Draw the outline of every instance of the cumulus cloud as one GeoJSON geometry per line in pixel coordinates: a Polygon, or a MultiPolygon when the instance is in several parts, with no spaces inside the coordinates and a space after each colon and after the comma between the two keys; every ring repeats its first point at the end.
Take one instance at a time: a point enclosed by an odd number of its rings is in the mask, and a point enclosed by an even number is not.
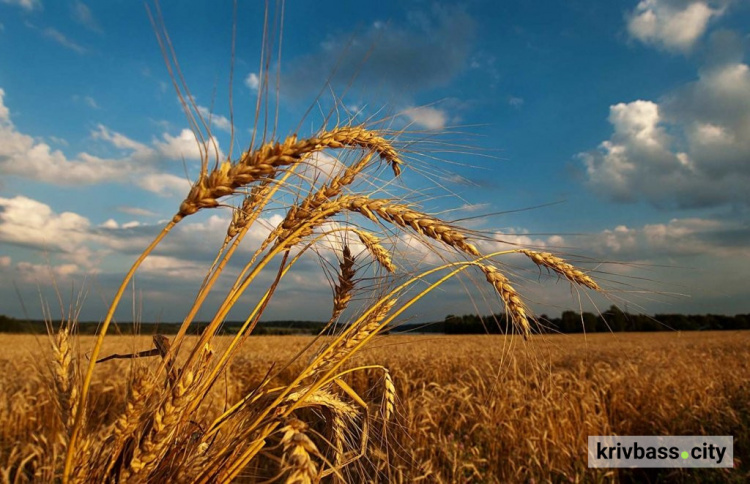
{"type": "Polygon", "coordinates": [[[705,32],[710,21],[724,14],[728,1],[696,0],[642,0],[627,17],[627,28],[630,35],[641,42],[672,51],[689,51],[705,32]]]}
{"type": "Polygon", "coordinates": [[[137,178],[135,181],[138,186],[148,191],[166,196],[177,195],[186,195],[191,187],[191,182],[184,177],[180,177],[169,173],[149,173],[137,178]]]}
{"type": "Polygon", "coordinates": [[[219,129],[227,132],[231,132],[231,123],[229,119],[224,116],[211,112],[211,110],[203,106],[198,106],[198,111],[199,113],[207,123],[209,123],[219,129]]]}
{"type": "Polygon", "coordinates": [[[444,128],[448,120],[448,115],[445,111],[432,107],[427,106],[423,107],[411,107],[402,111],[402,115],[409,119],[413,123],[419,126],[432,130],[439,130],[444,128]]]}
{"type": "MultiPolygon", "coordinates": [[[[104,158],[84,152],[78,154],[73,158],[68,158],[62,151],[54,149],[49,145],[17,130],[11,119],[11,113],[4,101],[5,91],[0,88],[0,174],[7,176],[12,175],[54,185],[78,185],[104,183],[129,183],[157,193],[174,192],[184,193],[187,185],[184,178],[161,170],[162,162],[170,160],[183,160],[193,161],[201,159],[201,147],[190,130],[185,129],[175,136],[165,133],[159,138],[153,139],[150,145],[136,141],[101,124],[91,131],[92,139],[102,141],[112,147],[122,151],[118,157],[104,158]]],[[[224,157],[217,141],[212,138],[206,148],[210,160],[215,156],[214,141],[218,149],[218,157],[224,157]]]]}
{"type": "Polygon", "coordinates": [[[245,84],[249,89],[253,91],[257,91],[259,89],[260,81],[259,76],[255,73],[249,73],[245,80],[245,84]]]}
{"type": "Polygon", "coordinates": [[[658,206],[705,207],[732,204],[749,205],[750,193],[746,188],[750,182],[750,105],[750,70],[746,64],[733,62],[704,69],[697,80],[667,95],[659,102],[640,100],[610,106],[609,121],[614,130],[610,139],[603,141],[597,149],[579,155],[585,166],[589,185],[604,195],[618,201],[646,200],[658,206]]]}
{"type": "Polygon", "coordinates": [[[90,224],[88,219],[72,212],[55,213],[49,206],[41,202],[22,196],[11,198],[0,198],[0,240],[6,243],[42,249],[73,251],[86,240],[90,224]]]}
{"type": "Polygon", "coordinates": [[[79,267],[74,264],[61,264],[57,265],[43,264],[35,264],[23,261],[16,264],[15,270],[21,282],[29,284],[41,285],[54,281],[58,283],[66,281],[70,277],[79,273],[79,267]]]}
{"type": "Polygon", "coordinates": [[[167,133],[164,133],[161,140],[155,140],[154,146],[160,155],[167,159],[174,160],[186,159],[187,160],[200,160],[206,150],[209,154],[209,158],[213,159],[217,154],[219,159],[223,159],[224,157],[217,140],[213,137],[207,141],[206,146],[202,146],[197,140],[193,132],[188,129],[183,129],[177,136],[173,136],[167,133]],[[218,153],[214,148],[218,148],[218,153]]]}
{"type": "Polygon", "coordinates": [[[665,223],[648,224],[638,227],[617,226],[612,229],[606,229],[590,238],[583,240],[589,250],[604,257],[612,257],[622,260],[658,260],[665,257],[674,258],[708,254],[713,257],[745,257],[750,255],[750,249],[744,242],[750,238],[750,225],[736,221],[693,217],[691,218],[674,218],[665,223]]]}
{"type": "Polygon", "coordinates": [[[4,91],[0,88],[0,173],[7,175],[14,175],[57,184],[93,183],[127,177],[129,167],[115,162],[101,159],[84,153],[79,155],[76,160],[69,160],[60,150],[54,150],[47,144],[43,142],[38,142],[32,137],[17,131],[11,120],[9,111],[3,102],[4,91]]]}

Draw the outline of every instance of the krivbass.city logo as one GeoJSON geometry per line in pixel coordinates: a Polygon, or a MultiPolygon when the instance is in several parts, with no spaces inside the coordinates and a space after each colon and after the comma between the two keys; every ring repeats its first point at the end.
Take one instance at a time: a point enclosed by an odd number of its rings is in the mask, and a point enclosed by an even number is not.
{"type": "Polygon", "coordinates": [[[588,468],[595,468],[700,468],[733,468],[733,436],[588,436],[588,468]]]}

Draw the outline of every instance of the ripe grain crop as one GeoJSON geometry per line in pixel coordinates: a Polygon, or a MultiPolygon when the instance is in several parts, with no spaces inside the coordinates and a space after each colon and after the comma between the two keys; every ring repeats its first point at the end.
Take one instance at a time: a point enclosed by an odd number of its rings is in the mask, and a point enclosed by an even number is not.
{"type": "MultiPolygon", "coordinates": [[[[533,349],[513,347],[518,336],[381,335],[346,364],[342,371],[365,368],[348,374],[347,385],[352,391],[369,397],[364,408],[352,399],[343,400],[340,388],[315,392],[301,402],[298,416],[285,419],[268,446],[278,459],[254,459],[236,479],[241,482],[256,482],[266,478],[318,473],[339,469],[327,475],[352,482],[371,479],[377,482],[593,482],[641,482],[645,480],[745,482],[750,475],[750,334],[728,332],[648,333],[534,336],[533,349]],[[601,434],[640,435],[735,435],[735,469],[692,471],[611,471],[586,468],[586,436],[601,434]],[[384,417],[371,431],[362,459],[362,420],[367,413],[384,417]]],[[[51,388],[36,367],[37,360],[54,358],[54,350],[32,336],[7,335],[0,348],[0,386],[3,398],[0,410],[0,471],[5,482],[48,482],[61,458],[62,444],[57,438],[64,427],[54,423],[59,413],[51,388]]],[[[131,374],[132,359],[111,361],[112,374],[96,373],[92,389],[93,415],[86,432],[93,444],[109,440],[109,450],[132,444],[132,431],[146,414],[149,365],[141,362],[131,374]]],[[[251,336],[229,365],[232,381],[227,400],[240,401],[269,378],[268,367],[284,364],[316,339],[311,336],[251,336]]],[[[195,465],[181,467],[179,482],[193,481],[213,458],[199,436],[212,430],[187,424],[196,442],[177,441],[190,446],[195,465]]],[[[107,339],[103,351],[114,352],[124,347],[149,348],[150,337],[118,336],[107,339]]],[[[290,384],[306,367],[306,360],[298,357],[286,371],[275,374],[267,384],[274,388],[290,384]]],[[[216,391],[199,416],[214,423],[224,411],[225,397],[216,391]]],[[[116,451],[92,457],[103,464],[98,472],[109,475],[116,451]]],[[[285,398],[286,405],[304,395],[305,386],[285,398]]],[[[216,347],[226,347],[232,337],[216,337],[216,347]]],[[[268,405],[272,393],[250,397],[268,405]]],[[[90,347],[94,338],[81,335],[81,346],[90,347]]],[[[179,449],[169,449],[173,458],[179,449]]]]}

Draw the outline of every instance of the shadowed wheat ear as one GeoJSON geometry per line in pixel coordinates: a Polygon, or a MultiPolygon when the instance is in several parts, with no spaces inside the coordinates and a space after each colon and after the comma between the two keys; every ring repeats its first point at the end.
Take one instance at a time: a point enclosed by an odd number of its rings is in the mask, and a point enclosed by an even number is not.
{"type": "Polygon", "coordinates": [[[387,421],[393,416],[395,408],[396,389],[389,369],[383,368],[384,374],[384,420],[387,421]]]}
{"type": "Polygon", "coordinates": [[[601,291],[600,286],[589,276],[579,269],[568,263],[563,259],[547,252],[540,252],[527,249],[522,249],[518,251],[524,254],[540,267],[544,267],[550,269],[566,278],[570,282],[584,286],[597,291],[601,291]]]}
{"type": "Polygon", "coordinates": [[[281,441],[283,447],[282,468],[282,472],[289,472],[285,482],[291,484],[306,484],[318,481],[318,470],[316,464],[312,459],[311,455],[319,456],[319,452],[313,441],[306,435],[307,425],[303,422],[297,419],[291,418],[281,430],[283,434],[281,441]]]}
{"type": "Polygon", "coordinates": [[[232,219],[227,229],[227,235],[225,240],[225,244],[235,237],[249,223],[252,214],[268,192],[271,186],[270,182],[265,182],[260,185],[254,186],[249,194],[245,196],[241,205],[233,210],[232,219]]]}
{"type": "Polygon", "coordinates": [[[354,229],[353,230],[357,235],[360,240],[379,264],[389,272],[393,274],[396,270],[396,267],[393,263],[389,252],[380,244],[380,240],[373,234],[362,230],[354,229]]]}
{"type": "Polygon", "coordinates": [[[62,423],[66,433],[65,438],[67,441],[73,426],[78,403],[78,386],[76,366],[73,361],[73,350],[71,342],[70,328],[66,325],[57,332],[54,343],[55,366],[54,371],[54,380],[62,423]]]}
{"type": "Polygon", "coordinates": [[[262,179],[274,176],[279,168],[299,163],[314,153],[327,149],[354,148],[361,148],[377,153],[390,164],[396,177],[400,174],[403,162],[392,145],[375,131],[369,130],[362,126],[346,126],[323,132],[316,136],[299,141],[295,134],[278,143],[268,143],[255,150],[244,153],[236,163],[225,161],[210,173],[201,176],[191,189],[173,220],[175,222],[204,208],[213,208],[219,205],[218,199],[234,193],[236,189],[262,179]]]}
{"type": "Polygon", "coordinates": [[[335,321],[350,303],[354,286],[354,281],[355,271],[354,266],[355,260],[351,253],[350,249],[345,245],[343,249],[343,259],[340,265],[340,272],[338,278],[338,283],[335,287],[334,296],[334,309],[331,317],[331,321],[335,321]]]}
{"type": "Polygon", "coordinates": [[[337,198],[342,192],[344,187],[350,185],[358,174],[362,172],[372,159],[372,154],[367,154],[356,163],[346,168],[342,174],[334,177],[316,191],[310,194],[300,203],[291,207],[286,216],[277,229],[272,232],[262,246],[261,251],[274,236],[279,244],[283,244],[287,247],[294,245],[303,238],[311,234],[315,226],[320,224],[324,221],[320,219],[313,223],[309,223],[312,218],[326,208],[338,207],[331,215],[336,213],[345,206],[337,198]],[[304,225],[306,227],[291,238],[291,234],[304,225]]]}
{"type": "Polygon", "coordinates": [[[507,312],[510,316],[513,323],[520,328],[526,338],[531,332],[530,324],[528,320],[526,307],[515,288],[511,284],[507,277],[500,272],[494,266],[485,264],[477,263],[485,275],[488,282],[493,285],[503,301],[507,312]]]}
{"type": "Polygon", "coordinates": [[[331,348],[327,348],[324,352],[311,367],[307,376],[314,376],[319,372],[329,366],[347,358],[352,351],[364,340],[373,333],[379,331],[381,323],[385,317],[393,307],[396,301],[395,299],[391,299],[383,302],[373,311],[369,315],[357,328],[353,328],[352,332],[345,338],[337,343],[331,348]]]}
{"type": "Polygon", "coordinates": [[[128,470],[122,474],[126,481],[133,480],[138,481],[146,479],[150,472],[158,466],[161,459],[173,443],[178,425],[184,418],[184,411],[190,402],[197,397],[196,393],[202,384],[201,379],[207,369],[210,360],[214,352],[207,343],[201,351],[200,361],[196,364],[197,370],[187,369],[170,389],[162,402],[153,414],[151,421],[151,428],[135,449],[128,470]]]}

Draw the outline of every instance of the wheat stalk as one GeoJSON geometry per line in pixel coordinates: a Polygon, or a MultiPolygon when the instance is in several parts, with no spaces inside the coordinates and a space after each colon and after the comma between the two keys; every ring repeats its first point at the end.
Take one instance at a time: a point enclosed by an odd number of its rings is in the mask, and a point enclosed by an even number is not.
{"type": "Polygon", "coordinates": [[[380,325],[385,317],[395,304],[396,299],[391,299],[380,303],[380,304],[358,327],[353,329],[346,338],[342,339],[332,347],[327,349],[323,354],[318,357],[316,362],[310,367],[308,376],[314,376],[328,366],[347,358],[353,349],[369,336],[381,329],[380,325]]]}

